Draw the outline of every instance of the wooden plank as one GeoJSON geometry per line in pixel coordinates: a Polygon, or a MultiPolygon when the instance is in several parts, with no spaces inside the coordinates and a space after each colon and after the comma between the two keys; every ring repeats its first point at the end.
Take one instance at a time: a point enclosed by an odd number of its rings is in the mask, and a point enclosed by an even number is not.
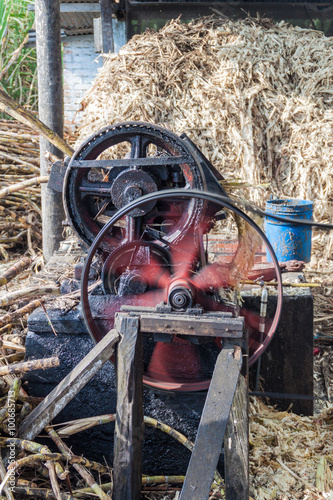
{"type": "Polygon", "coordinates": [[[103,49],[102,35],[102,31],[101,18],[94,18],[93,20],[93,24],[94,44],[94,49],[95,53],[101,53],[103,49]]]}
{"type": "Polygon", "coordinates": [[[242,375],[240,375],[234,397],[230,413],[224,440],[224,451],[226,498],[228,500],[248,500],[249,496],[249,440],[248,417],[248,388],[246,378],[242,375]]]}
{"type": "Polygon", "coordinates": [[[103,51],[105,53],[114,52],[113,28],[112,23],[112,4],[111,0],[100,0],[101,15],[102,27],[103,51]]]}
{"type": "Polygon", "coordinates": [[[197,435],[180,498],[180,500],[204,500],[208,499],[211,485],[221,450],[224,436],[228,421],[230,411],[239,376],[242,363],[242,355],[241,348],[228,344],[220,353],[217,359],[210,386],[201,418],[197,435]]]}
{"type": "Polygon", "coordinates": [[[19,438],[22,439],[33,440],[42,430],[66,405],[87,383],[112,355],[115,343],[119,340],[119,333],[115,330],[111,330],[80,362],[54,389],[29,415],[22,424],[20,429],[19,438]]]}
{"type": "Polygon", "coordinates": [[[217,315],[207,313],[200,316],[176,314],[163,314],[159,315],[155,313],[141,313],[141,331],[148,333],[160,332],[172,334],[193,335],[199,335],[217,337],[222,336],[228,338],[241,338],[243,335],[244,318],[237,318],[225,317],[222,315],[217,315]]]}
{"type": "Polygon", "coordinates": [[[142,447],[144,427],[143,418],[143,386],[142,382],[143,370],[143,359],[142,336],[139,332],[139,318],[119,314],[116,321],[116,328],[123,334],[117,350],[117,403],[114,446],[114,470],[113,477],[114,481],[113,494],[114,500],[141,500],[142,467],[142,447]]]}

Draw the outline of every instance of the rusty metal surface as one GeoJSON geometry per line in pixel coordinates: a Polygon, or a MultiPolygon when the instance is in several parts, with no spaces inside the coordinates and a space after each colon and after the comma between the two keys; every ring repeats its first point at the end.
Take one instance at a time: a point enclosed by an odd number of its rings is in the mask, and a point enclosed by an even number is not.
{"type": "MultiPolygon", "coordinates": [[[[89,138],[74,154],[69,165],[64,182],[64,202],[67,218],[81,240],[90,245],[105,223],[100,216],[111,218],[119,207],[118,198],[112,191],[114,183],[121,192],[121,186],[129,173],[129,169],[135,170],[135,179],[127,185],[136,199],[141,194],[136,188],[138,183],[143,194],[151,191],[153,184],[151,179],[148,190],[142,188],[141,175],[143,183],[147,185],[146,179],[147,175],[155,182],[157,191],[167,187],[183,187],[203,189],[204,182],[201,165],[192,156],[191,151],[186,142],[173,133],[159,126],[141,122],[126,122],[104,128],[89,138]],[[105,150],[120,145],[127,150],[130,144],[130,151],[119,158],[121,154],[114,160],[98,160],[99,155],[105,150]]],[[[195,200],[186,200],[178,205],[183,208],[178,212],[179,223],[166,238],[170,241],[177,232],[188,228],[198,213],[200,203],[195,200]]],[[[118,233],[115,228],[102,244],[107,252],[116,245],[113,236],[118,233]]],[[[124,239],[132,241],[135,231],[131,230],[124,239]]],[[[143,225],[149,221],[149,215],[139,223],[143,225]]],[[[126,219],[131,219],[129,214],[126,219]]]]}

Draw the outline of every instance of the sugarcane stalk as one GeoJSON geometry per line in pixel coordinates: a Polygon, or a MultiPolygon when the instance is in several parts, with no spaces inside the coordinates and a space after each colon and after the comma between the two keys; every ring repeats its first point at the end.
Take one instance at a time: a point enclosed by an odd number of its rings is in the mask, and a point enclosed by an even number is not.
{"type": "MultiPolygon", "coordinates": [[[[11,386],[15,378],[11,375],[4,375],[1,380],[2,382],[5,381],[7,385],[11,386]]],[[[8,365],[7,360],[2,358],[0,362],[0,369],[1,367],[5,367],[8,365]]]]}
{"type": "Polygon", "coordinates": [[[18,419],[19,423],[23,422],[24,419],[29,415],[32,410],[32,406],[27,402],[25,402],[22,407],[20,412],[19,415],[18,419]]]}
{"type": "Polygon", "coordinates": [[[23,298],[34,297],[40,295],[44,295],[49,294],[53,295],[61,293],[59,287],[29,287],[24,289],[15,291],[8,294],[0,298],[0,307],[2,307],[10,305],[16,301],[23,298]]]}
{"type": "Polygon", "coordinates": [[[58,356],[43,359],[27,361],[20,363],[0,367],[0,376],[19,373],[31,371],[41,369],[45,369],[54,367],[59,366],[60,362],[58,356]]]}
{"type": "Polygon", "coordinates": [[[26,479],[18,478],[16,482],[17,487],[18,486],[31,487],[37,487],[37,484],[32,481],[26,479]]]}
{"type": "MultiPolygon", "coordinates": [[[[323,286],[322,284],[314,283],[289,283],[285,282],[281,284],[284,285],[282,286],[301,288],[318,288],[323,286]]],[[[252,280],[242,280],[241,284],[245,284],[258,285],[258,281],[252,280]]],[[[278,286],[278,282],[268,281],[269,282],[260,281],[260,283],[263,283],[267,286],[278,286]]]]}
{"type": "Polygon", "coordinates": [[[8,417],[9,410],[14,409],[15,412],[16,401],[21,387],[21,380],[16,378],[13,382],[7,395],[7,399],[5,407],[0,410],[0,425],[2,424],[4,420],[8,417]]]}
{"type": "Polygon", "coordinates": [[[10,349],[14,350],[25,353],[25,347],[21,345],[3,340],[0,339],[0,347],[6,349],[10,349]]]}
{"type": "Polygon", "coordinates": [[[22,361],[20,360],[24,359],[24,353],[22,352],[17,352],[19,353],[11,354],[6,356],[0,357],[0,362],[6,361],[6,364],[12,363],[16,361],[22,361]]]}
{"type": "Polygon", "coordinates": [[[17,319],[20,319],[37,308],[41,306],[41,301],[45,300],[46,299],[42,298],[31,302],[25,306],[10,313],[8,313],[0,317],[0,327],[2,327],[10,323],[11,323],[17,319]]]}
{"type": "Polygon", "coordinates": [[[16,243],[26,235],[27,231],[26,230],[19,233],[19,234],[13,237],[7,238],[9,237],[1,238],[0,239],[0,243],[10,243],[8,242],[16,243]]]}
{"type": "Polygon", "coordinates": [[[19,159],[28,161],[31,165],[31,163],[37,166],[38,168],[39,164],[39,160],[31,155],[27,156],[26,155],[30,153],[35,153],[36,149],[32,150],[27,148],[21,147],[18,146],[16,140],[14,145],[8,145],[5,146],[1,143],[6,142],[9,144],[12,142],[7,139],[8,140],[5,140],[1,138],[0,149],[0,153],[2,151],[9,153],[14,153],[15,155],[15,162],[16,160],[16,155],[20,155],[19,159]]]}
{"type": "MultiPolygon", "coordinates": [[[[5,466],[4,465],[1,455],[1,450],[0,453],[0,475],[1,481],[3,480],[6,474],[5,466]]],[[[4,490],[7,500],[15,500],[11,490],[10,488],[5,487],[4,490]]]]}
{"type": "MultiPolygon", "coordinates": [[[[185,481],[185,476],[142,476],[142,485],[153,484],[169,484],[167,483],[176,484],[181,484],[185,481]]],[[[92,488],[82,488],[73,491],[73,495],[77,498],[85,498],[88,494],[93,493],[92,488]]],[[[108,491],[112,489],[114,483],[110,482],[99,485],[103,491],[108,491]]]]}
{"type": "Polygon", "coordinates": [[[5,261],[9,260],[9,256],[7,250],[6,252],[6,248],[8,248],[8,245],[5,246],[5,245],[0,244],[0,253],[4,259],[5,261]]]}
{"type": "Polygon", "coordinates": [[[95,426],[109,423],[115,421],[115,414],[109,414],[107,415],[97,416],[93,417],[89,417],[84,419],[80,419],[72,421],[66,423],[66,425],[57,431],[57,434],[62,437],[68,437],[77,433],[88,429],[95,426]]]}
{"type": "MultiPolygon", "coordinates": [[[[92,489],[95,494],[102,500],[111,500],[109,495],[105,494],[93,477],[83,466],[78,463],[74,463],[73,466],[81,476],[92,489]]],[[[52,439],[62,453],[66,456],[68,460],[72,463],[72,459],[73,455],[71,451],[67,446],[61,439],[56,432],[52,427],[48,425],[45,428],[46,431],[52,439]]]]}
{"type": "MultiPolygon", "coordinates": [[[[19,163],[25,166],[28,165],[30,168],[30,170],[37,171],[39,170],[37,166],[30,163],[29,161],[20,159],[18,156],[14,156],[7,154],[9,153],[0,152],[0,157],[6,158],[6,159],[14,161],[15,163],[19,163]]],[[[0,104],[0,110],[1,108],[1,102],[0,104]]],[[[1,93],[1,88],[0,91],[1,93]]]]}
{"type": "Polygon", "coordinates": [[[13,326],[10,322],[9,324],[5,325],[4,327],[0,328],[0,336],[1,336],[12,330],[13,326]]]}
{"type": "MultiPolygon", "coordinates": [[[[26,143],[27,141],[30,142],[38,142],[38,135],[24,134],[20,133],[19,135],[17,132],[12,132],[0,130],[0,135],[1,139],[4,138],[8,138],[9,141],[12,137],[13,139],[14,137],[15,141],[22,142],[26,143]]],[[[8,125],[9,121],[6,121],[6,125],[8,125]]],[[[19,126],[22,126],[21,122],[19,126]]],[[[3,123],[5,122],[0,122],[3,123]]],[[[33,148],[36,149],[38,148],[33,148]]]]}
{"type": "MultiPolygon", "coordinates": [[[[6,215],[11,217],[12,219],[17,220],[22,223],[26,223],[26,219],[13,211],[4,207],[5,206],[0,205],[0,211],[6,215]]],[[[3,283],[2,281],[2,277],[0,277],[0,286],[4,286],[2,285],[5,284],[9,281],[7,281],[3,283]]]]}
{"type": "Polygon", "coordinates": [[[34,461],[53,461],[57,462],[60,461],[64,461],[73,464],[73,466],[79,465],[83,465],[97,471],[101,473],[108,473],[109,469],[101,464],[72,454],[68,447],[70,456],[64,453],[54,453],[45,451],[26,456],[12,463],[10,467],[16,469],[24,467],[28,465],[34,461]]]}
{"type": "Polygon", "coordinates": [[[22,440],[18,438],[12,438],[0,437],[0,447],[6,447],[10,444],[15,445],[16,448],[20,448],[21,450],[36,454],[41,453],[51,453],[48,447],[39,443],[27,440],[22,440]]]}
{"type": "Polygon", "coordinates": [[[142,479],[142,485],[153,484],[161,484],[172,483],[181,484],[185,481],[185,476],[181,476],[179,475],[177,476],[143,476],[142,479]]]}
{"type": "MultiPolygon", "coordinates": [[[[115,414],[106,414],[108,415],[96,416],[94,417],[67,422],[67,425],[58,430],[58,436],[69,436],[95,426],[104,424],[115,421],[115,414]]],[[[156,419],[144,415],[144,424],[160,430],[176,440],[192,452],[194,444],[185,436],[168,425],[156,419]]],[[[218,485],[224,482],[218,471],[215,471],[214,479],[218,485]]]]}
{"type": "Polygon", "coordinates": [[[25,336],[16,334],[11,333],[13,334],[5,334],[2,336],[2,340],[12,342],[18,345],[23,346],[24,344],[24,340],[25,336]]]}
{"type": "Polygon", "coordinates": [[[16,194],[8,196],[8,198],[4,199],[2,199],[1,204],[3,204],[9,206],[11,201],[12,206],[22,206],[22,201],[26,203],[31,205],[31,206],[38,214],[42,215],[42,213],[40,207],[31,199],[31,195],[30,197],[26,196],[22,193],[16,193],[16,194]]]}
{"type": "MultiPolygon", "coordinates": [[[[56,500],[56,498],[52,490],[44,488],[39,488],[19,486],[15,486],[13,489],[16,494],[26,497],[27,496],[31,496],[44,499],[45,500],[56,500]]],[[[61,493],[61,500],[75,500],[75,499],[72,495],[64,493],[61,493]]]]}
{"type": "Polygon", "coordinates": [[[0,198],[4,198],[5,197],[9,194],[19,191],[26,188],[30,186],[39,185],[48,182],[49,178],[49,176],[40,176],[20,182],[7,187],[0,190],[0,198]]]}
{"type": "Polygon", "coordinates": [[[53,493],[54,493],[56,500],[62,500],[61,497],[60,487],[57,480],[54,464],[50,461],[47,461],[46,464],[45,464],[49,471],[49,476],[53,493]]]}
{"type": "Polygon", "coordinates": [[[0,89],[0,109],[17,120],[27,125],[43,136],[60,150],[71,157],[74,151],[62,138],[34,116],[32,113],[25,109],[13,100],[10,96],[0,89]]]}
{"type": "MultiPolygon", "coordinates": [[[[16,446],[14,447],[19,448],[24,451],[36,454],[51,454],[50,449],[46,446],[32,441],[26,440],[22,440],[18,438],[0,438],[0,447],[6,447],[10,444],[16,446]]],[[[58,477],[60,478],[63,476],[64,472],[63,466],[57,461],[55,464],[55,470],[58,477]]],[[[27,405],[31,408],[31,407],[28,403],[24,403],[27,405]]]]}

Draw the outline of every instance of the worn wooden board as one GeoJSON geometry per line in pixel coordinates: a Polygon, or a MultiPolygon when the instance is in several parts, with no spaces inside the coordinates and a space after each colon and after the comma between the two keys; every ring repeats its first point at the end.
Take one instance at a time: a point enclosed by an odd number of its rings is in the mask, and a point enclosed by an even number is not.
{"type": "Polygon", "coordinates": [[[228,344],[220,353],[217,359],[210,386],[207,396],[192,454],[181,494],[180,500],[206,500],[209,496],[210,489],[221,450],[224,436],[228,421],[230,411],[239,376],[242,363],[242,357],[241,348],[228,344]]]}
{"type": "Polygon", "coordinates": [[[55,388],[29,415],[22,424],[20,428],[19,439],[33,440],[42,430],[67,404],[78,393],[113,354],[114,346],[119,339],[119,333],[115,330],[111,330],[81,361],[55,388]]]}
{"type": "Polygon", "coordinates": [[[248,407],[248,388],[246,378],[242,375],[240,375],[234,397],[225,434],[224,443],[225,482],[226,500],[248,500],[249,496],[249,440],[248,407]]]}
{"type": "Polygon", "coordinates": [[[114,456],[114,467],[113,478],[114,482],[113,495],[114,500],[140,500],[141,496],[142,466],[142,447],[144,427],[143,416],[143,385],[142,381],[143,371],[142,335],[139,331],[139,318],[119,314],[116,321],[116,328],[121,334],[121,339],[118,345],[116,366],[117,374],[117,403],[115,427],[114,456]]]}
{"type": "Polygon", "coordinates": [[[141,330],[148,333],[162,332],[168,334],[193,335],[218,337],[219,336],[235,338],[241,338],[243,334],[244,318],[233,318],[221,313],[206,313],[200,316],[185,314],[159,314],[141,313],[141,330]]]}

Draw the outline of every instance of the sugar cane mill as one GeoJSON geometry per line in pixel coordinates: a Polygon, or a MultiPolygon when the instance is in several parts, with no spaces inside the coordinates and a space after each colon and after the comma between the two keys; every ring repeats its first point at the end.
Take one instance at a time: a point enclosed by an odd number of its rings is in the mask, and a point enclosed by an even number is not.
{"type": "MultiPolygon", "coordinates": [[[[295,227],[294,213],[312,219],[312,205],[320,206],[309,190],[296,195],[308,200],[287,199],[295,188],[282,192],[282,199],[270,198],[265,212],[244,198],[235,196],[228,161],[244,153],[241,176],[254,166],[245,142],[254,137],[260,150],[261,139],[241,113],[257,113],[249,93],[245,110],[239,103],[242,150],[236,146],[224,167],[224,140],[233,138],[221,133],[220,121],[207,132],[208,117],[198,138],[196,121],[183,121],[181,108],[177,124],[170,119],[163,86],[156,87],[155,72],[152,76],[154,98],[133,109],[134,97],[121,115],[119,89],[136,96],[136,87],[121,84],[122,68],[135,63],[136,73],[144,80],[148,64],[156,71],[162,62],[153,62],[174,46],[193,54],[187,59],[196,84],[185,89],[195,98],[210,82],[209,69],[198,76],[201,43],[214,60],[223,37],[232,40],[233,24],[203,19],[183,30],[178,19],[159,34],[140,38],[119,57],[110,60],[111,73],[116,70],[111,118],[108,110],[102,120],[92,113],[91,124],[83,126],[75,151],[43,124],[23,110],[1,90],[0,95],[1,109],[36,129],[57,148],[46,155],[54,166],[45,168],[45,143],[41,148],[42,175],[0,190],[2,199],[20,190],[43,183],[43,247],[47,266],[28,289],[16,290],[15,275],[35,261],[31,237],[40,237],[39,233],[27,230],[30,258],[25,257],[0,275],[1,287],[14,279],[12,287],[0,296],[0,306],[11,312],[0,318],[3,351],[11,361],[26,361],[0,368],[10,387],[0,414],[1,427],[7,434],[0,444],[34,451],[36,460],[45,461],[53,491],[15,485],[17,495],[60,495],[56,479],[65,480],[60,463],[51,464],[50,460],[67,460],[90,487],[73,493],[74,498],[94,494],[101,498],[138,499],[147,492],[142,485],[161,482],[183,484],[175,498],[254,498],[263,494],[251,463],[252,482],[249,494],[249,445],[253,457],[260,446],[248,433],[249,395],[260,396],[277,405],[283,418],[291,402],[294,413],[312,416],[317,393],[313,396],[313,300],[310,285],[303,282],[302,268],[310,260],[312,220],[295,227]],[[10,322],[35,309],[28,319],[25,346],[15,346],[10,322]],[[83,465],[105,474],[104,460],[113,467],[112,482],[101,487],[83,470],[83,465]],[[33,441],[44,430],[62,453],[57,455],[33,441]],[[14,440],[10,441],[12,421],[11,400],[19,401],[20,423],[14,440]],[[24,391],[12,374],[24,374],[24,391]],[[298,257],[289,257],[289,245],[298,247],[298,257]],[[211,34],[199,42],[195,34],[207,30],[211,34]],[[58,248],[61,231],[68,238],[58,248]],[[28,404],[37,405],[28,417],[28,404]],[[70,156],[62,162],[59,150],[70,156]],[[81,439],[69,437],[81,431],[81,439]],[[60,438],[70,438],[66,446],[60,438]]],[[[12,475],[34,459],[20,455],[12,467],[5,452],[6,473],[0,456],[1,489],[9,499],[12,475]]],[[[47,92],[41,92],[41,110],[46,109],[58,84],[59,54],[38,64],[55,76],[47,92]]],[[[264,452],[260,462],[300,481],[284,454],[270,457],[264,452]]],[[[316,489],[326,492],[330,482],[325,451],[317,469],[316,489]]],[[[36,18],[40,35],[44,15],[55,17],[48,0],[37,1],[36,18]]],[[[250,189],[264,192],[258,182],[265,175],[250,174],[250,189]]],[[[52,105],[42,120],[54,130],[52,105]]],[[[104,69],[96,86],[94,99],[103,90],[104,69]]],[[[267,156],[270,175],[281,167],[267,156]]],[[[180,78],[167,68],[166,83],[180,78]]],[[[254,420],[252,428],[264,433],[260,419],[254,420]]],[[[306,478],[304,488],[315,494],[316,490],[306,478]]],[[[289,30],[283,23],[279,28],[282,40],[289,30]]],[[[50,80],[46,74],[39,77],[42,87],[50,80]]],[[[271,132],[259,121],[269,142],[271,132]]],[[[102,11],[102,25],[111,12],[102,11]]],[[[216,82],[209,99],[216,99],[216,82]]],[[[51,31],[40,43],[57,35],[51,31]]],[[[6,241],[0,252],[6,259],[6,241]]],[[[273,96],[261,88],[266,100],[273,96]]],[[[287,483],[279,486],[279,491],[287,491],[287,483]]],[[[16,216],[18,228],[25,219],[16,216]]],[[[224,47],[234,56],[232,45],[224,47]]]]}
{"type": "MultiPolygon", "coordinates": [[[[235,391],[244,413],[237,425],[243,430],[228,430],[228,440],[235,440],[229,451],[225,449],[226,491],[230,498],[248,498],[246,445],[237,443],[237,433],[247,436],[247,370],[267,348],[276,330],[282,307],[282,284],[280,267],[270,244],[263,232],[248,216],[233,204],[221,185],[223,178],[186,135],[178,136],[162,127],[142,122],[126,122],[104,128],[92,136],[73,154],[64,174],[55,163],[48,186],[58,191],[62,188],[67,219],[85,247],[89,249],[85,264],[77,264],[75,272],[81,283],[81,303],[79,308],[87,329],[94,342],[122,340],[116,349],[117,387],[113,389],[117,402],[117,412],[114,451],[114,498],[139,498],[142,461],[143,384],[152,391],[178,394],[177,406],[190,394],[192,399],[209,389],[181,498],[207,498],[219,458],[235,391]],[[213,249],[216,224],[225,238],[213,249]],[[235,480],[233,468],[237,460],[242,466],[235,480]],[[257,296],[256,305],[245,297],[252,295],[257,296]],[[241,282],[245,290],[242,298],[238,286],[241,282]],[[270,254],[271,262],[266,262],[266,251],[270,254]],[[267,292],[268,287],[274,289],[273,296],[267,292]],[[272,288],[266,285],[274,279],[272,288]]],[[[49,401],[32,412],[21,430],[21,437],[29,438],[45,425],[45,414],[55,416],[63,407],[56,404],[62,382],[48,396],[49,401]]],[[[36,346],[32,336],[27,342],[29,354],[36,346]]],[[[32,315],[29,328],[36,331],[36,316],[32,315]]],[[[60,391],[65,400],[64,392],[69,392],[68,380],[60,391]]],[[[72,291],[79,287],[78,280],[71,283],[72,291]]],[[[86,367],[75,377],[86,377],[86,367]]]]}

